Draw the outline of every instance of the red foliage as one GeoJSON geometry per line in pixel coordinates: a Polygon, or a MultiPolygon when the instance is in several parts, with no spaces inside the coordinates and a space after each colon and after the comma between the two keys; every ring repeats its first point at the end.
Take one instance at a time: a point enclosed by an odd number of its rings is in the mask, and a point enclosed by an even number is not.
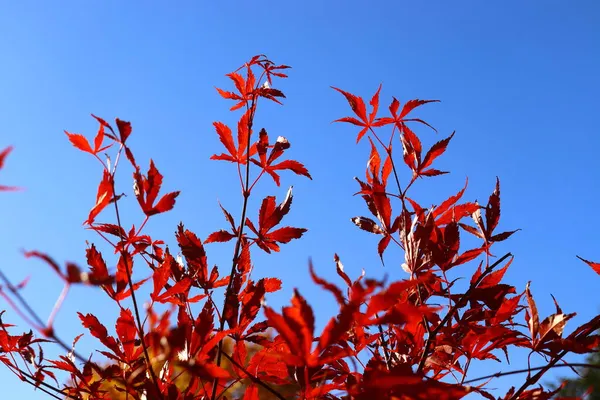
{"type": "MultiPolygon", "coordinates": [[[[256,195],[256,183],[267,173],[279,187],[282,172],[288,171],[311,178],[306,166],[293,159],[280,160],[291,144],[283,136],[272,142],[264,128],[256,136],[253,126],[258,107],[265,99],[279,103],[284,94],[271,86],[287,66],[274,64],[261,54],[227,76],[233,81],[234,91],[216,89],[223,98],[236,101],[231,110],[243,109],[237,125],[237,141],[228,125],[216,121],[214,125],[225,152],[210,158],[235,164],[244,205],[237,219],[221,205],[228,227],[210,234],[204,242],[181,224],[175,233],[180,255],[174,257],[162,241],[141,233],[149,218],[172,209],[179,191],[159,195],[164,179],[152,161],[145,175],[125,141],[133,131],[130,123],[116,119],[118,135],[109,123],[98,117],[99,129],[92,145],[83,135],[66,133],[73,146],[94,156],[102,164],[102,179],[85,224],[115,251],[117,268],[111,274],[101,253],[93,243],[86,251],[89,271],[69,262],[64,269],[49,256],[32,250],[25,255],[45,261],[62,279],[65,287],[47,322],[42,321],[20,293],[21,285],[12,285],[3,274],[0,296],[42,336],[37,339],[31,331],[16,336],[8,332],[16,328],[0,320],[0,361],[23,380],[56,398],[109,399],[119,392],[134,399],[215,399],[233,397],[250,400],[260,397],[314,399],[459,399],[474,392],[492,400],[487,381],[505,373],[471,379],[469,369],[473,362],[495,360],[517,346],[544,357],[547,363],[539,368],[528,366],[522,386],[510,389],[501,399],[547,399],[555,393],[534,385],[569,352],[588,353],[600,344],[596,331],[600,326],[600,315],[565,335],[565,324],[576,314],[564,313],[557,303],[555,314],[541,318],[528,285],[522,293],[502,280],[514,256],[493,257],[491,247],[517,231],[500,231],[500,180],[485,205],[461,201],[467,186],[435,207],[426,208],[408,194],[417,180],[447,173],[434,167],[437,159],[445,153],[454,133],[424,151],[421,140],[408,124],[431,125],[408,115],[433,100],[412,100],[403,105],[393,97],[388,115],[380,115],[380,86],[367,106],[361,97],[334,87],[347,100],[354,115],[336,120],[359,126],[357,142],[366,135],[371,147],[364,181],[357,178],[360,193],[371,215],[351,218],[358,227],[378,237],[377,251],[382,260],[390,244],[403,250],[406,279],[390,282],[347,275],[337,254],[334,259],[341,286],[320,278],[310,264],[310,273],[316,285],[333,295],[339,308],[320,333],[315,331],[315,314],[308,300],[296,289],[290,304],[277,311],[265,305],[265,296],[282,288],[280,279],[273,277],[253,281],[251,256],[256,248],[268,253],[280,251],[280,246],[303,236],[307,229],[281,225],[292,206],[292,188],[278,205],[274,194],[263,197],[256,220],[249,217],[249,198],[256,195]],[[93,314],[78,314],[84,328],[103,345],[97,350],[111,362],[74,351],[78,336],[69,347],[54,330],[53,322],[71,285],[98,285],[116,305],[115,334],[93,314]],[[126,232],[119,209],[126,197],[116,194],[115,178],[123,151],[133,168],[134,194],[145,218],[126,232]],[[210,271],[205,244],[234,241],[232,263],[225,275],[215,266],[210,271]],[[458,290],[445,273],[471,262],[477,263],[467,286],[458,290]],[[403,186],[393,145],[395,136],[399,136],[403,161],[410,173],[403,186]],[[69,354],[46,360],[41,345],[55,342],[69,354]],[[151,285],[146,316],[140,307],[139,288],[149,280],[151,285]],[[97,154],[112,147],[116,149],[115,165],[103,162],[97,154]],[[148,277],[135,283],[132,278],[133,266],[148,268],[148,277]],[[461,235],[472,235],[479,243],[476,248],[461,248],[461,235]],[[243,394],[236,395],[229,388],[239,381],[249,382],[243,394]],[[106,208],[114,209],[114,222],[96,222],[101,216],[106,219],[106,208]],[[277,391],[283,386],[294,389],[292,398],[277,391]],[[218,307],[217,288],[225,288],[222,306],[218,307]],[[246,346],[252,344],[259,349],[250,357],[246,346]],[[61,386],[55,373],[70,380],[61,386]],[[230,350],[223,344],[226,337],[234,343],[230,350]],[[389,127],[389,138],[380,132],[389,127]],[[518,322],[524,317],[527,328],[518,322]]],[[[0,168],[10,150],[0,151],[0,168]]],[[[583,260],[600,274],[600,264],[583,260]]]]}

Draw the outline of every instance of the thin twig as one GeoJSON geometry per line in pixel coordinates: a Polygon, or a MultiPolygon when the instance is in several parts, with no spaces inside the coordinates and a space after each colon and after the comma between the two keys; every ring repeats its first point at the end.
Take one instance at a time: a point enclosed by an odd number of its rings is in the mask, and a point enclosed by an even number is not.
{"type": "Polygon", "coordinates": [[[484,380],[523,373],[527,373],[533,371],[543,371],[545,372],[549,369],[567,367],[575,367],[596,369],[600,369],[600,365],[580,363],[570,363],[566,364],[562,364],[549,366],[549,365],[509,371],[503,372],[499,372],[492,374],[464,381],[463,384],[468,384],[484,380]]]}
{"type": "Polygon", "coordinates": [[[80,361],[86,363],[87,359],[75,351],[70,347],[61,339],[57,336],[53,329],[49,330],[44,328],[45,324],[39,316],[33,309],[27,301],[19,292],[5,274],[0,269],[0,277],[12,294],[17,299],[24,309],[31,317],[35,321],[32,321],[19,310],[11,299],[5,295],[5,298],[17,313],[28,323],[34,328],[38,330],[41,334],[51,339],[66,351],[69,352],[80,361]]]}
{"type": "MultiPolygon", "coordinates": [[[[248,200],[250,195],[250,159],[251,137],[251,131],[253,126],[253,122],[258,102],[258,99],[254,94],[249,107],[246,102],[246,112],[250,112],[248,118],[247,127],[246,160],[245,181],[242,186],[243,194],[243,202],[238,234],[235,246],[229,278],[229,282],[225,291],[224,302],[219,323],[219,332],[223,331],[225,324],[225,316],[228,298],[230,294],[234,279],[236,269],[239,259],[242,246],[243,234],[248,204],[248,200]]],[[[223,353],[223,340],[219,340],[216,365],[220,366],[221,360],[223,353]]],[[[218,378],[215,378],[213,382],[211,400],[216,400],[218,378]]],[[[257,82],[261,82],[264,72],[257,82]]]]}
{"type": "Polygon", "coordinates": [[[66,394],[61,390],[54,386],[42,381],[38,381],[35,377],[23,370],[16,365],[4,364],[23,381],[31,385],[60,400],[64,400],[65,397],[59,397],[49,391],[53,391],[61,395],[66,397],[66,399],[75,399],[75,398],[66,394]]]}

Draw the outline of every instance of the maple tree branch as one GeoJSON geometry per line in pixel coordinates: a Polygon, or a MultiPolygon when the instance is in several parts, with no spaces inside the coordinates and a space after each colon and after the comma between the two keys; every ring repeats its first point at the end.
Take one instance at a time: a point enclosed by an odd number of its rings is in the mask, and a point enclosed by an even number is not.
{"type": "MultiPolygon", "coordinates": [[[[233,283],[242,245],[244,229],[249,197],[250,161],[251,136],[251,132],[257,104],[256,97],[253,96],[251,104],[249,107],[250,114],[248,117],[247,127],[248,131],[246,147],[246,158],[245,183],[243,187],[243,203],[237,240],[235,246],[231,270],[229,276],[229,280],[224,297],[224,302],[219,323],[219,332],[223,331],[225,324],[225,317],[228,300],[233,283]]],[[[220,366],[223,353],[223,339],[219,340],[216,365],[220,366]]],[[[218,378],[214,378],[211,399],[216,400],[218,378]]]]}
{"type": "Polygon", "coordinates": [[[235,385],[241,382],[241,379],[237,378],[239,379],[233,380],[225,387],[223,389],[219,395],[217,396],[216,400],[218,400],[222,397],[223,397],[227,400],[228,399],[224,396],[226,392],[230,389],[235,385]]]}
{"type": "MultiPolygon", "coordinates": [[[[553,359],[547,365],[543,367],[531,368],[527,369],[530,371],[535,370],[539,370],[535,375],[529,376],[520,388],[511,396],[510,400],[514,400],[518,399],[521,394],[530,386],[534,384],[550,369],[555,367],[568,366],[569,364],[556,365],[568,352],[567,350],[563,350],[553,359]]],[[[575,364],[571,364],[572,367],[575,364]]]]}
{"type": "MultiPolygon", "coordinates": [[[[389,157],[392,167],[395,179],[398,187],[399,193],[401,196],[402,192],[401,187],[398,175],[396,170],[394,161],[389,147],[386,147],[385,145],[371,127],[369,129],[378,142],[382,145],[389,157]]],[[[382,324],[378,323],[378,329],[381,335],[381,345],[383,349],[386,362],[386,365],[389,371],[392,367],[391,364],[390,351],[388,348],[388,344],[386,338],[385,340],[382,324]]],[[[402,246],[390,233],[390,237],[402,248],[402,246]]],[[[404,208],[404,200],[402,196],[400,198],[404,208]]],[[[395,356],[394,357],[395,361],[398,361],[395,356]]]]}
{"type": "Polygon", "coordinates": [[[60,400],[71,399],[76,400],[76,398],[68,395],[56,387],[46,383],[38,380],[33,376],[17,367],[10,365],[8,369],[15,369],[18,371],[12,371],[21,375],[20,379],[24,382],[29,384],[35,388],[43,392],[56,399],[60,400]],[[59,394],[64,397],[59,397],[58,395],[52,392],[55,392],[59,394]]]}
{"type": "Polygon", "coordinates": [[[392,156],[391,148],[384,145],[385,146],[383,146],[386,151],[386,152],[389,157],[391,163],[394,176],[398,188],[399,194],[399,198],[400,198],[402,202],[403,208],[405,208],[404,196],[405,194],[402,190],[394,160],[392,156]]]}
{"type": "MultiPolygon", "coordinates": [[[[152,381],[159,398],[163,398],[159,387],[157,378],[154,372],[151,360],[149,355],[148,348],[145,342],[144,332],[137,301],[130,267],[129,267],[126,255],[128,254],[124,246],[121,247],[120,253],[124,263],[125,263],[125,268],[128,284],[131,294],[133,309],[136,321],[137,329],[143,351],[146,364],[152,381]]],[[[123,230],[119,212],[118,201],[114,201],[115,213],[120,232],[123,230]]],[[[113,195],[115,192],[114,176],[111,180],[113,195]]],[[[116,169],[116,163],[115,165],[115,171],[116,169]]]]}
{"type": "Polygon", "coordinates": [[[431,333],[427,338],[425,345],[417,370],[417,372],[421,372],[425,364],[431,346],[437,334],[442,328],[454,315],[458,310],[461,304],[470,297],[471,293],[492,270],[506,259],[513,256],[511,252],[507,253],[495,262],[486,268],[481,274],[476,281],[471,284],[468,289],[455,304],[455,306],[449,309],[448,312],[442,320],[431,333]]]}
{"type": "MultiPolygon", "coordinates": [[[[381,323],[378,324],[378,329],[381,336],[381,346],[383,349],[385,361],[387,367],[390,371],[392,367],[391,362],[390,352],[387,347],[388,345],[386,338],[385,339],[383,328],[381,323]]],[[[375,315],[378,320],[380,318],[379,317],[377,313],[375,315]]]]}
{"type": "Polygon", "coordinates": [[[461,385],[465,384],[465,380],[468,372],[468,370],[471,364],[471,360],[473,360],[469,357],[466,362],[466,364],[464,368],[464,372],[462,378],[460,382],[461,385]]]}
{"type": "MultiPolygon", "coordinates": [[[[35,324],[30,321],[28,317],[23,314],[19,309],[14,309],[21,315],[24,320],[29,322],[34,328],[37,323],[39,329],[45,326],[44,322],[42,320],[29,304],[23,297],[8,278],[0,268],[0,278],[4,283],[8,289],[13,295],[21,304],[23,307],[35,321],[35,324]]],[[[15,308],[17,306],[8,298],[5,299],[15,308]]]]}
{"type": "Polygon", "coordinates": [[[66,283],[63,288],[53,308],[46,324],[47,328],[48,329],[52,329],[53,324],[54,320],[64,301],[67,295],[70,288],[70,284],[66,283]]]}
{"type": "MultiPolygon", "coordinates": [[[[73,354],[80,362],[86,362],[87,359],[76,352],[57,336],[53,329],[44,329],[45,324],[39,316],[23,297],[4,273],[0,269],[0,278],[4,283],[8,289],[19,302],[25,310],[31,317],[35,321],[31,321],[2,290],[0,290],[0,294],[23,319],[31,326],[47,337],[48,337],[65,350],[73,354]]],[[[0,325],[1,323],[1,315],[0,317],[0,325]]]]}
{"type": "Polygon", "coordinates": [[[407,186],[404,190],[404,191],[401,195],[403,203],[405,198],[405,197],[408,190],[416,181],[415,177],[413,175],[413,177],[407,186]]]}
{"type": "Polygon", "coordinates": [[[228,359],[231,363],[237,367],[247,375],[253,383],[255,383],[261,386],[267,390],[276,397],[281,400],[286,400],[282,395],[265,382],[260,379],[249,372],[232,357],[225,353],[223,353],[223,356],[228,359]]]}
{"type": "Polygon", "coordinates": [[[23,319],[26,323],[38,331],[43,332],[43,322],[40,326],[34,322],[26,315],[23,312],[12,300],[4,291],[0,289],[0,296],[5,299],[5,301],[9,304],[19,317],[23,319]]]}
{"type": "MultiPolygon", "coordinates": [[[[21,370],[20,369],[20,373],[25,376],[23,376],[20,378],[22,382],[24,382],[32,386],[36,389],[41,391],[50,396],[58,400],[64,400],[65,397],[60,397],[56,394],[50,391],[49,389],[45,388],[45,386],[51,386],[42,382],[38,381],[29,374],[21,370]]],[[[76,398],[67,395],[62,392],[58,389],[54,387],[52,387],[56,392],[61,394],[62,396],[66,396],[66,400],[67,399],[71,399],[76,400],[76,398]]]]}
{"type": "Polygon", "coordinates": [[[462,383],[468,384],[484,380],[506,376],[531,372],[532,371],[543,371],[545,372],[550,369],[568,367],[575,367],[596,369],[600,369],[600,365],[580,363],[569,363],[565,364],[552,365],[550,368],[549,365],[521,369],[503,372],[496,372],[496,373],[467,380],[462,383]]]}

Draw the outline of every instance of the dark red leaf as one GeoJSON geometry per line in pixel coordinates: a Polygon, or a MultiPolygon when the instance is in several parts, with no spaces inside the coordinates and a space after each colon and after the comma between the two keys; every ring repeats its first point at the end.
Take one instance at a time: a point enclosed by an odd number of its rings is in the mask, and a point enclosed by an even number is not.
{"type": "Polygon", "coordinates": [[[125,142],[131,133],[132,131],[131,123],[126,121],[121,120],[117,118],[116,121],[117,127],[119,131],[120,137],[120,142],[125,145],[125,142]]]}
{"type": "Polygon", "coordinates": [[[438,142],[433,145],[430,149],[425,156],[421,165],[420,166],[420,171],[424,170],[432,164],[435,159],[445,152],[447,146],[450,141],[455,133],[453,132],[449,137],[438,142]]]}

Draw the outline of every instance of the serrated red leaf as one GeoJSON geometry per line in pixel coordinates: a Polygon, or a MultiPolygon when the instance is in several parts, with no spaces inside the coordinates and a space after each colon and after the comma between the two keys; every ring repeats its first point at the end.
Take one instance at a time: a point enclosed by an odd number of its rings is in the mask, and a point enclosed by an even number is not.
{"type": "MultiPolygon", "coordinates": [[[[249,130],[250,116],[253,110],[248,109],[241,117],[238,123],[238,143],[237,154],[236,159],[244,166],[246,162],[246,154],[248,145],[248,141],[251,134],[249,130]]],[[[256,151],[256,147],[251,147],[249,156],[247,157],[251,157],[256,151]]],[[[234,153],[230,153],[233,155],[234,153]]]]}
{"type": "Polygon", "coordinates": [[[379,241],[378,246],[378,253],[383,264],[383,255],[389,244],[391,240],[391,236],[390,235],[386,235],[379,241]]]}
{"type": "Polygon", "coordinates": [[[476,228],[466,224],[460,223],[458,225],[466,231],[482,239],[484,239],[484,235],[477,229],[476,228]]]}
{"type": "Polygon", "coordinates": [[[456,266],[461,265],[470,261],[474,259],[484,252],[485,248],[478,248],[474,249],[468,250],[461,254],[452,262],[452,266],[456,266]]]}
{"type": "MultiPolygon", "coordinates": [[[[120,292],[117,292],[114,298],[115,300],[120,301],[121,301],[127,298],[131,295],[131,290],[128,286],[124,291],[120,292]]],[[[133,287],[134,292],[138,290],[144,283],[150,279],[150,277],[147,277],[137,282],[133,282],[132,288],[133,287]]]]}
{"type": "Polygon", "coordinates": [[[109,295],[114,295],[114,292],[111,286],[111,284],[114,279],[109,273],[105,262],[101,255],[92,243],[92,246],[86,250],[86,255],[87,263],[90,267],[91,273],[88,278],[90,282],[99,284],[103,285],[104,290],[106,290],[109,295]]]}
{"type": "Polygon", "coordinates": [[[136,169],[140,168],[139,167],[136,162],[133,154],[129,147],[125,146],[124,149],[125,149],[125,153],[127,158],[130,162],[132,166],[136,169]]]}
{"type": "Polygon", "coordinates": [[[269,233],[269,239],[278,242],[283,243],[287,243],[294,239],[299,239],[307,230],[303,228],[283,227],[269,233]]]}
{"type": "Polygon", "coordinates": [[[235,72],[225,75],[227,76],[233,81],[236,88],[242,97],[245,97],[247,92],[246,91],[246,83],[243,77],[239,74],[235,72]]]}
{"type": "Polygon", "coordinates": [[[218,135],[221,142],[225,147],[230,155],[222,154],[219,156],[215,155],[210,159],[216,159],[230,161],[235,163],[238,159],[237,151],[234,144],[231,129],[226,125],[220,122],[214,122],[213,125],[214,125],[218,135]]]}
{"type": "Polygon", "coordinates": [[[421,161],[422,145],[420,140],[416,134],[407,126],[403,126],[402,129],[403,137],[406,141],[408,145],[408,150],[409,148],[412,154],[413,152],[420,165],[421,161]]]}
{"type": "Polygon", "coordinates": [[[285,160],[277,164],[269,166],[269,170],[289,170],[293,172],[298,175],[302,175],[307,177],[312,180],[312,178],[310,174],[303,164],[297,161],[293,160],[285,160]]]}
{"type": "Polygon", "coordinates": [[[205,244],[209,243],[218,242],[227,242],[237,237],[237,236],[231,233],[224,230],[220,230],[210,234],[204,242],[205,244]]]}
{"type": "Polygon", "coordinates": [[[308,171],[303,164],[294,160],[285,160],[276,164],[273,162],[283,155],[284,151],[288,149],[291,145],[287,139],[281,136],[278,137],[274,144],[270,145],[268,134],[265,129],[262,129],[259,134],[259,140],[255,147],[255,151],[259,154],[259,159],[252,158],[250,161],[261,168],[272,177],[277,186],[281,185],[279,175],[274,171],[283,170],[290,170],[296,174],[305,176],[312,179],[308,171]],[[270,147],[271,150],[267,158],[267,152],[270,147]]]}
{"type": "Polygon", "coordinates": [[[189,277],[184,277],[184,278],[175,283],[174,285],[161,294],[152,299],[160,303],[170,303],[178,305],[184,305],[186,302],[178,297],[182,295],[184,299],[187,298],[192,282],[189,277]]]}
{"type": "Polygon", "coordinates": [[[122,239],[127,237],[125,230],[121,227],[117,225],[108,223],[103,223],[101,224],[96,224],[87,228],[96,231],[107,233],[122,239]]]}
{"type": "Polygon", "coordinates": [[[490,239],[491,242],[498,242],[503,241],[510,237],[513,234],[520,230],[521,229],[518,229],[516,230],[504,232],[491,236],[490,239]]]}
{"type": "Polygon", "coordinates": [[[99,185],[97,194],[96,199],[96,203],[90,212],[87,220],[83,223],[88,225],[92,225],[96,216],[110,203],[113,198],[114,194],[113,189],[113,179],[112,175],[105,168],[103,171],[103,177],[99,185]]]}
{"type": "Polygon", "coordinates": [[[379,97],[382,86],[381,84],[380,84],[376,92],[371,99],[370,102],[372,109],[371,113],[369,115],[369,123],[372,123],[375,119],[378,111],[379,103],[379,97]]]}
{"type": "Polygon", "coordinates": [[[275,196],[268,196],[262,201],[259,213],[258,230],[254,225],[247,217],[245,223],[253,233],[257,235],[256,244],[264,251],[268,253],[272,251],[279,252],[279,245],[276,243],[288,243],[290,240],[299,238],[307,230],[302,228],[284,227],[271,232],[271,229],[280,223],[283,217],[289,212],[293,198],[291,186],[285,198],[280,205],[276,205],[275,196]]]}
{"type": "Polygon", "coordinates": [[[176,199],[181,192],[177,191],[173,192],[163,195],[159,202],[146,214],[149,216],[170,211],[174,206],[176,202],[176,199]]]}
{"type": "Polygon", "coordinates": [[[103,119],[93,114],[90,115],[97,120],[100,124],[102,126],[109,129],[110,131],[114,133],[113,128],[103,119]]]}
{"type": "Polygon", "coordinates": [[[101,123],[98,131],[97,134],[94,139],[94,151],[93,149],[94,154],[97,154],[101,149],[104,138],[104,125],[102,124],[101,123]]]}
{"type": "Polygon", "coordinates": [[[75,364],[70,360],[66,357],[61,355],[59,360],[48,360],[49,363],[51,363],[53,368],[55,368],[71,373],[79,373],[79,370],[75,364]]]}
{"type": "MultiPolygon", "coordinates": [[[[364,128],[358,133],[356,141],[358,143],[371,126],[374,126],[373,121],[367,118],[366,111],[366,107],[362,98],[358,96],[353,95],[338,88],[332,87],[335,90],[343,94],[346,99],[351,107],[354,113],[358,116],[359,120],[352,117],[346,117],[335,120],[334,122],[347,122],[358,126],[362,126],[364,128]]],[[[378,99],[374,99],[377,101],[372,100],[373,103],[378,105],[378,99]]],[[[377,91],[375,96],[378,96],[379,91],[377,91]]]]}
{"type": "Polygon", "coordinates": [[[420,176],[426,176],[430,177],[437,176],[445,174],[447,174],[450,172],[438,170],[433,168],[430,169],[426,170],[419,173],[420,176]]]}
{"type": "Polygon", "coordinates": [[[445,152],[448,144],[453,137],[455,133],[454,131],[449,137],[438,142],[433,145],[430,149],[425,156],[421,165],[420,166],[420,171],[422,171],[429,167],[433,162],[438,157],[445,152]]]}
{"type": "Polygon", "coordinates": [[[264,284],[265,292],[269,293],[278,291],[281,289],[282,283],[280,279],[276,278],[263,278],[264,284]]]}
{"type": "Polygon", "coordinates": [[[484,278],[482,280],[477,287],[482,288],[491,287],[500,284],[501,281],[508,268],[511,264],[514,258],[511,258],[504,267],[498,270],[491,273],[484,278]]]}
{"type": "MultiPolygon", "coordinates": [[[[425,104],[435,102],[439,102],[439,100],[426,100],[412,99],[414,100],[410,100],[404,105],[402,110],[398,118],[402,119],[403,118],[416,108],[425,104]]],[[[396,112],[398,108],[399,107],[396,107],[396,112]]],[[[391,113],[395,114],[395,111],[391,113]]]]}
{"type": "Polygon", "coordinates": [[[91,154],[95,154],[88,141],[83,135],[79,134],[72,134],[66,131],[65,132],[73,146],[80,150],[91,154]]]}
{"type": "Polygon", "coordinates": [[[364,124],[364,123],[353,117],[345,117],[336,120],[333,122],[343,122],[350,123],[357,126],[363,126],[364,124]]]}
{"type": "MultiPolygon", "coordinates": [[[[468,185],[468,179],[467,177],[464,187],[455,195],[450,197],[441,203],[438,207],[434,208],[433,213],[434,218],[437,218],[442,215],[454,205],[456,204],[458,200],[462,197],[468,185]]],[[[450,219],[446,222],[441,222],[435,221],[440,225],[450,222],[450,219]]],[[[468,214],[470,215],[472,213],[472,212],[468,214]]]]}
{"type": "Polygon", "coordinates": [[[150,160],[150,166],[146,176],[143,176],[138,168],[133,174],[135,182],[135,194],[142,210],[148,217],[171,210],[175,204],[175,200],[180,192],[178,191],[166,194],[154,205],[156,199],[162,185],[163,177],[158,170],[152,160],[150,160]]]}
{"type": "Polygon", "coordinates": [[[232,92],[223,90],[219,88],[215,88],[222,97],[226,99],[239,100],[242,98],[238,95],[232,92]]]}
{"type": "MultiPolygon", "coordinates": [[[[480,208],[476,203],[463,203],[455,206],[445,212],[440,216],[436,222],[439,225],[443,225],[448,223],[453,220],[457,222],[463,218],[471,215],[480,208]]],[[[464,228],[463,224],[460,226],[464,228]]],[[[469,230],[466,227],[465,230],[469,230]]],[[[435,214],[435,208],[434,211],[435,214]]]]}
{"type": "Polygon", "coordinates": [[[124,308],[120,310],[120,315],[116,323],[116,330],[118,337],[123,349],[124,359],[125,362],[130,362],[136,359],[136,353],[141,353],[140,352],[141,348],[136,352],[135,349],[135,340],[137,336],[137,330],[131,310],[124,308]]]}
{"type": "Polygon", "coordinates": [[[199,238],[192,232],[184,228],[183,224],[179,224],[176,237],[182,253],[185,259],[190,274],[194,277],[201,286],[207,282],[208,274],[207,256],[203,245],[199,238]]]}
{"type": "Polygon", "coordinates": [[[81,321],[83,326],[88,329],[93,336],[100,340],[100,342],[112,351],[114,355],[120,358],[123,356],[121,351],[115,338],[109,335],[107,330],[94,315],[90,314],[83,315],[82,313],[78,312],[78,315],[81,321]]]}
{"type": "Polygon", "coordinates": [[[366,109],[365,104],[363,100],[360,96],[356,96],[348,92],[342,90],[335,87],[331,87],[340,93],[345,97],[354,113],[358,116],[360,120],[365,121],[367,120],[366,109]]]}
{"type": "Polygon", "coordinates": [[[153,271],[152,280],[153,278],[153,291],[151,294],[151,298],[154,299],[158,298],[159,294],[168,282],[171,271],[171,263],[175,262],[171,254],[167,252],[162,263],[153,271]]]}

